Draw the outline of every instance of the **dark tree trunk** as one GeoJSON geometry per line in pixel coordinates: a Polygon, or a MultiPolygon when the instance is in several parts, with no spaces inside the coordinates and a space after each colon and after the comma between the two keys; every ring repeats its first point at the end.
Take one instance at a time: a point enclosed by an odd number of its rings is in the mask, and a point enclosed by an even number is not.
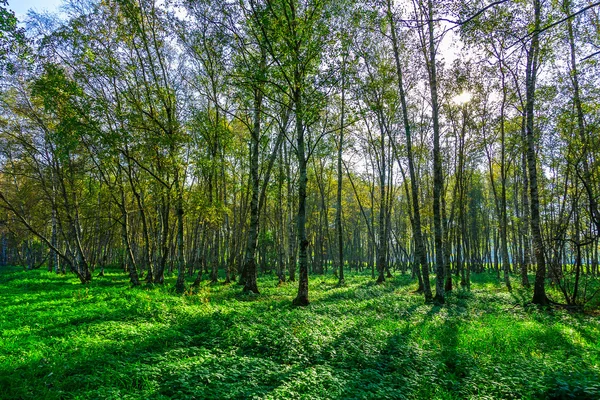
{"type": "Polygon", "coordinates": [[[251,192],[250,215],[250,222],[243,268],[245,276],[245,284],[243,290],[245,292],[259,293],[257,285],[257,270],[255,256],[259,230],[259,161],[260,129],[262,101],[262,90],[255,89],[253,127],[251,134],[250,153],[250,184],[251,192]]]}
{"type": "Polygon", "coordinates": [[[538,66],[539,50],[539,37],[541,4],[540,0],[533,0],[535,17],[534,26],[530,47],[527,56],[526,79],[526,111],[527,159],[530,189],[531,211],[531,229],[534,247],[534,253],[537,264],[532,303],[540,305],[545,305],[549,303],[545,290],[546,264],[541,230],[539,196],[538,190],[536,156],[534,142],[534,109],[536,78],[538,66]]]}
{"type": "Polygon", "coordinates": [[[430,84],[433,130],[433,208],[434,230],[435,254],[436,276],[436,293],[433,301],[439,304],[443,304],[445,300],[444,281],[444,255],[441,210],[441,199],[443,184],[442,164],[440,148],[440,138],[438,97],[437,88],[436,53],[436,48],[434,40],[433,17],[433,4],[432,0],[428,0],[428,24],[429,50],[428,68],[430,84]]]}
{"type": "MultiPolygon", "coordinates": [[[[308,264],[307,255],[308,243],[306,232],[306,194],[308,177],[307,176],[307,161],[305,153],[304,127],[302,122],[304,117],[303,112],[303,100],[301,91],[298,84],[294,94],[294,100],[296,115],[297,156],[298,160],[299,175],[298,192],[298,202],[297,225],[299,252],[298,254],[299,264],[299,284],[297,297],[293,300],[293,304],[297,306],[305,306],[309,304],[308,293],[308,264]]],[[[296,71],[296,82],[300,82],[299,72],[296,71]]]]}
{"type": "Polygon", "coordinates": [[[423,291],[426,302],[430,302],[432,298],[426,254],[422,233],[419,195],[419,187],[415,171],[410,122],[408,115],[408,108],[404,89],[402,68],[400,63],[399,50],[394,19],[391,13],[391,6],[389,1],[387,2],[389,19],[390,18],[393,48],[398,79],[398,86],[401,103],[404,128],[406,139],[406,147],[411,190],[412,210],[413,234],[415,246],[414,257],[416,266],[421,268],[422,278],[419,274],[420,281],[418,291],[423,291]]]}
{"type": "Polygon", "coordinates": [[[185,268],[184,235],[184,209],[183,190],[179,175],[179,167],[176,163],[175,167],[177,168],[175,175],[175,187],[177,199],[176,204],[177,226],[177,236],[176,240],[177,246],[177,279],[175,288],[177,293],[183,293],[185,289],[185,268]]]}

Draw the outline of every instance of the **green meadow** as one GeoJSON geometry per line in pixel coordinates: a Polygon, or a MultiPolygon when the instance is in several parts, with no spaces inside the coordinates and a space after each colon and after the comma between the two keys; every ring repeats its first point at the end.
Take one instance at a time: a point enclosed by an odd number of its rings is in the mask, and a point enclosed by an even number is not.
{"type": "Polygon", "coordinates": [[[74,276],[60,276],[40,270],[23,272],[19,267],[4,267],[0,272],[0,399],[468,399],[571,399],[600,399],[600,320],[593,312],[573,313],[560,309],[539,309],[528,304],[532,293],[516,288],[509,294],[492,274],[474,274],[472,291],[454,290],[443,307],[423,303],[423,296],[413,293],[414,285],[409,276],[398,275],[379,286],[367,275],[347,275],[345,287],[338,287],[334,276],[310,276],[310,306],[301,309],[290,306],[297,289],[293,282],[278,287],[274,276],[259,277],[260,295],[243,295],[240,286],[202,283],[200,288],[178,295],[173,292],[174,276],[165,285],[130,288],[122,271],[112,270],[83,287],[74,276]]]}

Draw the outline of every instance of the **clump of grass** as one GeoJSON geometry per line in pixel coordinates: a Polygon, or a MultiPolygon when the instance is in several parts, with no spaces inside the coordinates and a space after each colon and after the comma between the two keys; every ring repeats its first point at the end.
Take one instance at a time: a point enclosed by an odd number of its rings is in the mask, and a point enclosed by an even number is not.
{"type": "Polygon", "coordinates": [[[399,275],[382,285],[375,285],[368,276],[347,275],[345,287],[338,287],[334,276],[311,277],[311,305],[301,309],[289,306],[297,288],[292,284],[277,286],[271,276],[259,278],[261,296],[244,295],[236,285],[203,285],[178,296],[168,289],[174,278],[169,278],[166,287],[148,286],[131,289],[121,271],[105,271],[106,276],[83,288],[74,278],[14,268],[0,271],[0,328],[0,397],[11,399],[73,399],[77,398],[126,399],[273,399],[488,398],[600,398],[600,323],[597,318],[557,310],[550,312],[524,306],[531,293],[514,290],[512,294],[498,289],[491,275],[474,275],[473,291],[454,290],[444,307],[425,305],[408,277],[399,275]]]}

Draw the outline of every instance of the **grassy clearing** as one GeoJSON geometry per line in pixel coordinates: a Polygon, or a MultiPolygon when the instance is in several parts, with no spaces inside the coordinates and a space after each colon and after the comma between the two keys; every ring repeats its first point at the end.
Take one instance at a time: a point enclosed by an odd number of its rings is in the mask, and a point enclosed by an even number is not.
{"type": "Polygon", "coordinates": [[[299,310],[290,306],[296,290],[295,283],[277,287],[271,277],[259,278],[260,296],[242,295],[238,286],[204,285],[196,292],[178,296],[163,287],[128,288],[126,276],[114,270],[83,288],[72,276],[58,276],[42,271],[23,272],[14,267],[0,270],[0,398],[13,399],[209,399],[285,399],[522,398],[600,398],[600,323],[597,317],[557,311],[542,311],[525,305],[531,293],[516,290],[507,294],[491,275],[475,275],[472,292],[455,291],[444,308],[423,304],[422,297],[410,292],[415,287],[406,276],[399,276],[378,287],[366,276],[350,275],[346,286],[338,289],[334,276],[311,277],[311,306],[299,310]]]}

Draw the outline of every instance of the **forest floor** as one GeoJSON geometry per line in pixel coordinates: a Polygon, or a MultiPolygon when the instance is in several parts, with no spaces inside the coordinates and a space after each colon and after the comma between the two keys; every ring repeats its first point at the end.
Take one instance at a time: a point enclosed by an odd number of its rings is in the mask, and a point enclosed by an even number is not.
{"type": "Polygon", "coordinates": [[[291,283],[277,287],[273,276],[259,278],[260,295],[243,295],[239,286],[203,283],[199,290],[176,296],[171,290],[174,278],[169,278],[166,287],[130,288],[122,271],[111,271],[84,287],[72,276],[58,276],[41,270],[24,272],[17,267],[0,268],[0,399],[336,399],[591,398],[600,399],[600,319],[594,315],[575,314],[562,310],[541,310],[528,304],[532,293],[518,288],[509,294],[492,274],[473,275],[472,292],[454,290],[444,307],[424,304],[422,296],[413,293],[415,285],[408,276],[399,275],[378,286],[368,276],[349,275],[345,287],[338,287],[335,276],[310,276],[310,305],[304,309],[290,306],[297,286],[291,283]]]}

